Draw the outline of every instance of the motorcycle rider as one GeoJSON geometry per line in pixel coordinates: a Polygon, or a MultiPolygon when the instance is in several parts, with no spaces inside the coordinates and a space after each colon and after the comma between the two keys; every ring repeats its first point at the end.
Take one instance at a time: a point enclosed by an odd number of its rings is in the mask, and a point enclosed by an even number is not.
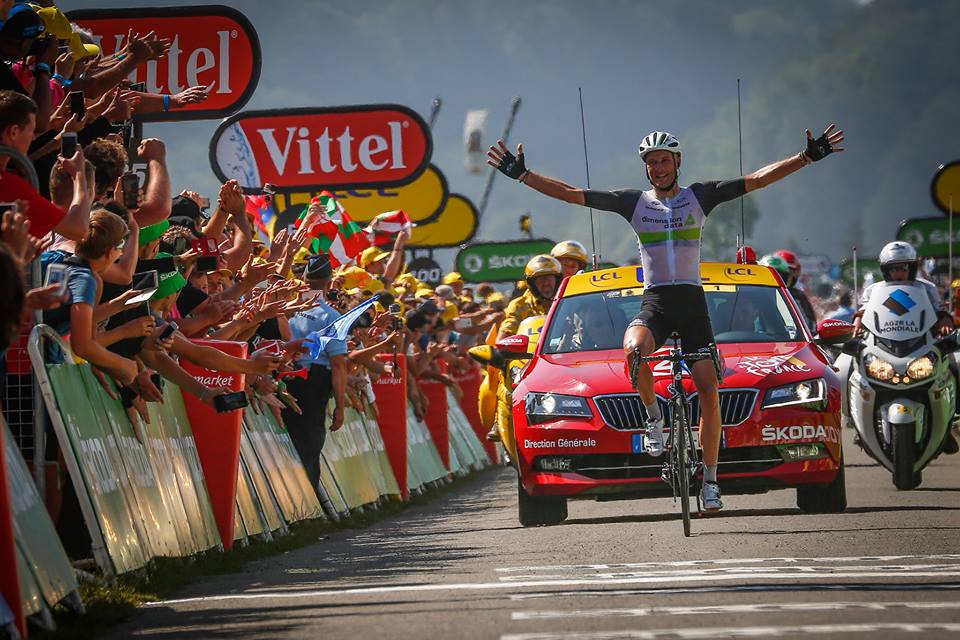
{"type": "MultiPolygon", "coordinates": [[[[564,276],[561,264],[556,258],[546,254],[535,256],[528,261],[524,271],[525,280],[527,287],[523,294],[511,301],[506,309],[504,318],[500,325],[496,341],[516,334],[521,323],[527,318],[546,314],[564,276]]],[[[510,399],[508,386],[505,382],[499,386],[497,393],[497,420],[485,438],[491,441],[501,441],[498,423],[505,428],[510,422],[510,399]]]]}
{"type": "Polygon", "coordinates": [[[817,324],[816,313],[806,294],[799,286],[799,282],[802,269],[799,259],[794,252],[785,249],[781,249],[773,254],[782,258],[787,264],[789,271],[789,282],[785,277],[785,283],[787,287],[807,321],[810,329],[815,332],[817,324]]]}
{"type": "MultiPolygon", "coordinates": [[[[880,253],[879,260],[882,277],[885,282],[914,282],[922,286],[938,316],[938,321],[932,330],[940,337],[948,335],[955,330],[953,317],[946,308],[939,292],[933,283],[917,275],[919,267],[919,261],[916,251],[912,245],[903,241],[893,241],[884,246],[880,253]]],[[[866,286],[861,296],[858,310],[854,315],[854,327],[857,334],[862,333],[862,317],[864,309],[869,302],[872,294],[879,282],[866,286]]],[[[960,446],[949,428],[943,449],[943,453],[954,454],[960,451],[960,446]]],[[[956,377],[958,372],[951,360],[951,370],[956,377]]]]}
{"type": "Polygon", "coordinates": [[[550,255],[558,260],[562,266],[564,277],[570,276],[586,269],[589,260],[587,251],[583,244],[574,240],[568,240],[556,244],[551,250],[550,255]]]}
{"type": "MultiPolygon", "coordinates": [[[[713,336],[700,276],[700,239],[705,218],[715,206],[766,186],[842,148],[843,133],[831,125],[816,140],[808,129],[805,150],[733,181],[696,183],[683,189],[678,184],[682,148],[678,138],[664,131],[652,132],[641,141],[638,151],[653,189],[646,191],[632,189],[612,191],[584,190],[526,169],[523,145],[518,145],[516,157],[501,140],[488,151],[488,163],[506,175],[548,196],[570,203],[618,213],[629,222],[637,234],[645,284],[641,311],[625,332],[623,348],[629,366],[636,352],[647,356],[665,342],[672,332],[679,331],[684,349],[689,352],[710,348],[713,336]]],[[[708,512],[722,509],[717,473],[721,426],[717,375],[712,361],[693,362],[692,374],[701,402],[701,442],[705,467],[701,501],[708,512]]],[[[662,455],[664,420],[654,390],[654,378],[648,365],[641,363],[635,384],[649,416],[646,433],[648,453],[662,455]]]]}

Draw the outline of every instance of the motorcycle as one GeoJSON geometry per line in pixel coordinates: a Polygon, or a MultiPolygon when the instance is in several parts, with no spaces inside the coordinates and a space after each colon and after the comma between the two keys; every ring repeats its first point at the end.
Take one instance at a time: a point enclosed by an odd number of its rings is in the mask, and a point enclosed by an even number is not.
{"type": "Polygon", "coordinates": [[[959,346],[955,333],[939,339],[931,332],[938,321],[937,314],[922,285],[914,282],[883,282],[874,287],[861,319],[863,335],[847,342],[835,364],[846,381],[844,412],[859,434],[859,445],[874,459],[892,473],[894,486],[899,490],[909,490],[920,486],[924,467],[941,452],[955,417],[957,384],[951,365],[959,346]]]}

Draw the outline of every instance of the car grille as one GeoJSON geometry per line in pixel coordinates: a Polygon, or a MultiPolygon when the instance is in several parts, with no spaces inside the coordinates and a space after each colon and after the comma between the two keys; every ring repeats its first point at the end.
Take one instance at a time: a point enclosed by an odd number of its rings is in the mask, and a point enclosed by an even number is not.
{"type": "MultiPolygon", "coordinates": [[[[597,480],[652,479],[658,479],[664,462],[662,457],[654,458],[646,454],[579,454],[568,456],[571,460],[571,472],[597,480]]],[[[783,460],[775,446],[756,446],[739,448],[721,449],[719,453],[719,473],[761,473],[781,464],[783,460]]],[[[537,464],[535,458],[534,463],[535,469],[537,464]]]]}
{"type": "MultiPolygon", "coordinates": [[[[603,420],[609,426],[618,430],[634,430],[642,428],[647,418],[647,414],[638,394],[619,394],[593,398],[603,420]]],[[[719,390],[722,426],[735,426],[745,421],[752,411],[758,391],[752,389],[719,390]]],[[[695,424],[699,422],[700,414],[699,397],[695,394],[689,397],[692,412],[691,423],[695,424]]],[[[658,398],[661,409],[666,415],[667,405],[663,398],[658,398]]]]}

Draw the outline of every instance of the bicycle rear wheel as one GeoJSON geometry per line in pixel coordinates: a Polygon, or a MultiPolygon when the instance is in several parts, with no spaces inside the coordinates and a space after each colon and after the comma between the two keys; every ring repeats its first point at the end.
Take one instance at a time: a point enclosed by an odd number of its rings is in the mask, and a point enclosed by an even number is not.
{"type": "Polygon", "coordinates": [[[684,414],[685,408],[682,404],[678,407],[682,410],[676,412],[673,425],[674,439],[673,446],[677,447],[676,452],[676,469],[678,490],[681,508],[684,536],[688,538],[691,534],[690,493],[690,445],[688,438],[687,420],[684,414]]]}

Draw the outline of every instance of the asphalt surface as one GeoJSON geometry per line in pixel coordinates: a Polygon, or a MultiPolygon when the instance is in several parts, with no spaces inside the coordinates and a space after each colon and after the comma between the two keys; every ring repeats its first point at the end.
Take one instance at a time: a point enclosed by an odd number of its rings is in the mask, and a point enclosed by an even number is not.
{"type": "Polygon", "coordinates": [[[434,503],[412,509],[369,528],[335,534],[308,547],[250,565],[244,573],[212,578],[191,586],[174,599],[145,606],[135,620],[115,630],[115,638],[388,638],[392,640],[436,638],[496,638],[511,639],[851,637],[960,637],[960,456],[942,457],[924,472],[924,485],[911,492],[896,492],[889,475],[853,446],[846,433],[848,511],[838,515],[803,515],[796,509],[794,491],[727,497],[722,514],[694,520],[694,537],[684,540],[675,505],[668,499],[615,502],[571,502],[568,522],[551,528],[521,528],[516,520],[516,480],[509,468],[487,472],[434,503]]]}

